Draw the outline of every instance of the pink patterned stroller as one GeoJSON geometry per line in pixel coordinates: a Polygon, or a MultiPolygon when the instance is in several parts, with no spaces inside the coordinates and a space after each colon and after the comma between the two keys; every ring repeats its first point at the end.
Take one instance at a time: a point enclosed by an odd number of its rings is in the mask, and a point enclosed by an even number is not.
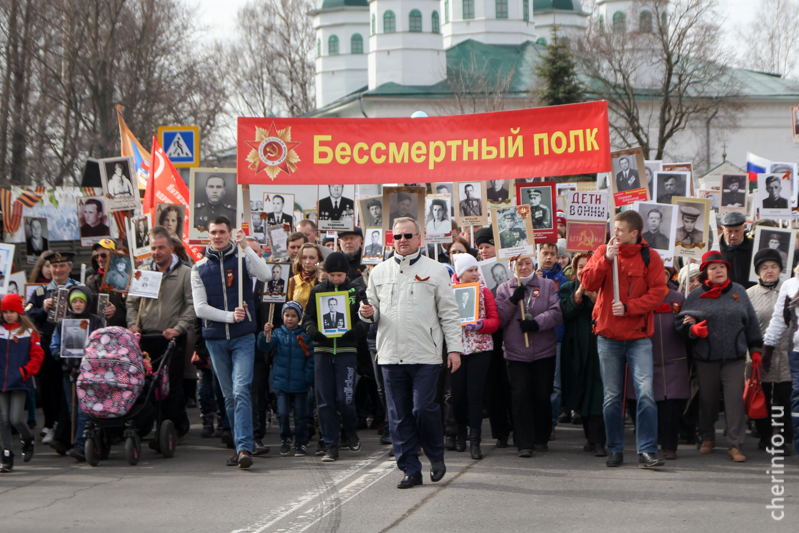
{"type": "Polygon", "coordinates": [[[87,462],[92,466],[97,466],[100,460],[108,458],[112,438],[120,433],[125,442],[125,456],[130,465],[138,464],[141,450],[141,438],[149,433],[154,421],[156,422],[156,450],[168,458],[173,456],[177,439],[177,432],[172,420],[162,420],[160,403],[168,394],[168,362],[175,347],[174,341],[170,342],[165,353],[153,364],[158,365],[149,376],[149,369],[140,349],[137,336],[125,328],[116,327],[98,329],[90,335],[88,345],[80,366],[77,381],[77,395],[81,411],[89,416],[85,431],[85,454],[87,462]]]}

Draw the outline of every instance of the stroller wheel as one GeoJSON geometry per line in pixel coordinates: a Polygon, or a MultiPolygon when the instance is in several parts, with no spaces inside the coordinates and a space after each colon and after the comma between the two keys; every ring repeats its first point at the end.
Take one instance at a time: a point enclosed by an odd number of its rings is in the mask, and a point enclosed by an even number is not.
{"type": "Polygon", "coordinates": [[[87,437],[85,441],[85,455],[87,463],[91,466],[94,467],[98,466],[102,453],[98,447],[99,443],[92,437],[87,437]]]}
{"type": "Polygon", "coordinates": [[[172,420],[164,420],[161,425],[159,432],[159,443],[160,453],[166,458],[172,458],[174,455],[177,442],[177,432],[172,420]]]}
{"type": "Polygon", "coordinates": [[[125,455],[127,462],[131,465],[135,465],[139,462],[140,452],[140,444],[135,437],[127,437],[125,444],[125,455]]]}

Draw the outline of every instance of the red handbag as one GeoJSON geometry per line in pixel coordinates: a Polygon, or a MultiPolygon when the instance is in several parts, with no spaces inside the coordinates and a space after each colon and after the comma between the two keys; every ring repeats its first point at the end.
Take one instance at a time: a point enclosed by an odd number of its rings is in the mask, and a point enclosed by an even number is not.
{"type": "Polygon", "coordinates": [[[760,365],[752,366],[752,373],[750,377],[746,382],[743,398],[747,415],[751,419],[759,419],[766,418],[768,414],[765,395],[763,389],[760,376],[760,365]]]}

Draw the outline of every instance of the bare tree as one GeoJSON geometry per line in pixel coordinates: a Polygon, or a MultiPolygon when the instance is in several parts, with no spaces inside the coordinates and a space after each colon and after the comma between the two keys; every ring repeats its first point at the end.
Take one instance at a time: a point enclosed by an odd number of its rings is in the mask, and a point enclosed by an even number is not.
{"type": "Polygon", "coordinates": [[[224,69],[227,73],[227,84],[231,93],[230,110],[233,116],[245,115],[264,116],[279,114],[298,116],[314,109],[315,67],[313,56],[316,38],[308,12],[315,7],[311,0],[253,0],[239,11],[237,19],[237,38],[227,51],[224,69]]]}
{"type": "Polygon", "coordinates": [[[785,77],[795,78],[799,73],[796,60],[799,55],[799,0],[761,0],[754,19],[738,32],[748,37],[745,39],[746,49],[743,60],[748,68],[780,74],[785,77]]]}
{"type": "MultiPolygon", "coordinates": [[[[736,97],[739,92],[739,84],[726,65],[731,55],[719,45],[721,35],[717,0],[642,0],[634,3],[624,19],[619,17],[603,27],[595,13],[577,55],[583,72],[590,77],[589,92],[608,101],[611,129],[616,143],[625,146],[640,145],[647,157],[662,159],[675,135],[689,128],[700,127],[711,120],[729,127],[735,127],[735,114],[742,104],[736,97]]],[[[709,160],[709,154],[700,154],[699,158],[709,160]]]]}

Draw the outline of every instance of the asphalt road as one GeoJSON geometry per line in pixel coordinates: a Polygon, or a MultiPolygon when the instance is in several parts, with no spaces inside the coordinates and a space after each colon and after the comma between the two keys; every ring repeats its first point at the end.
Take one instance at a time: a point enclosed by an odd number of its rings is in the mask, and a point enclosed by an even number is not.
{"type": "MultiPolygon", "coordinates": [[[[377,533],[524,531],[607,531],[639,533],[651,531],[751,532],[794,531],[799,520],[797,456],[788,458],[784,475],[785,519],[775,522],[766,508],[773,496],[769,454],[751,449],[757,444],[749,439],[747,463],[734,464],[727,459],[726,450],[718,447],[713,455],[701,456],[694,446],[681,446],[678,458],[659,471],[639,470],[633,447],[628,447],[623,468],[607,469],[603,460],[583,451],[582,428],[560,425],[548,452],[536,453],[532,459],[518,459],[514,448],[495,449],[492,441],[484,447],[485,459],[473,462],[467,453],[446,452],[447,476],[439,483],[430,483],[425,460],[425,485],[404,491],[394,488],[402,476],[374,431],[361,431],[363,446],[359,453],[344,451],[336,463],[321,463],[319,458],[279,457],[277,428],[269,429],[266,441],[273,449],[268,456],[257,458],[250,472],[224,466],[231,453],[216,439],[201,439],[196,423],[173,459],[166,459],[146,448],[137,467],[124,462],[122,445],[116,445],[108,459],[95,468],[58,455],[39,444],[34,459],[25,465],[19,458],[12,473],[0,476],[0,533],[73,531],[129,533],[154,532],[318,532],[377,533]]],[[[628,428],[628,446],[633,442],[632,428],[628,428]]],[[[725,441],[719,432],[717,443],[725,441]]]]}

